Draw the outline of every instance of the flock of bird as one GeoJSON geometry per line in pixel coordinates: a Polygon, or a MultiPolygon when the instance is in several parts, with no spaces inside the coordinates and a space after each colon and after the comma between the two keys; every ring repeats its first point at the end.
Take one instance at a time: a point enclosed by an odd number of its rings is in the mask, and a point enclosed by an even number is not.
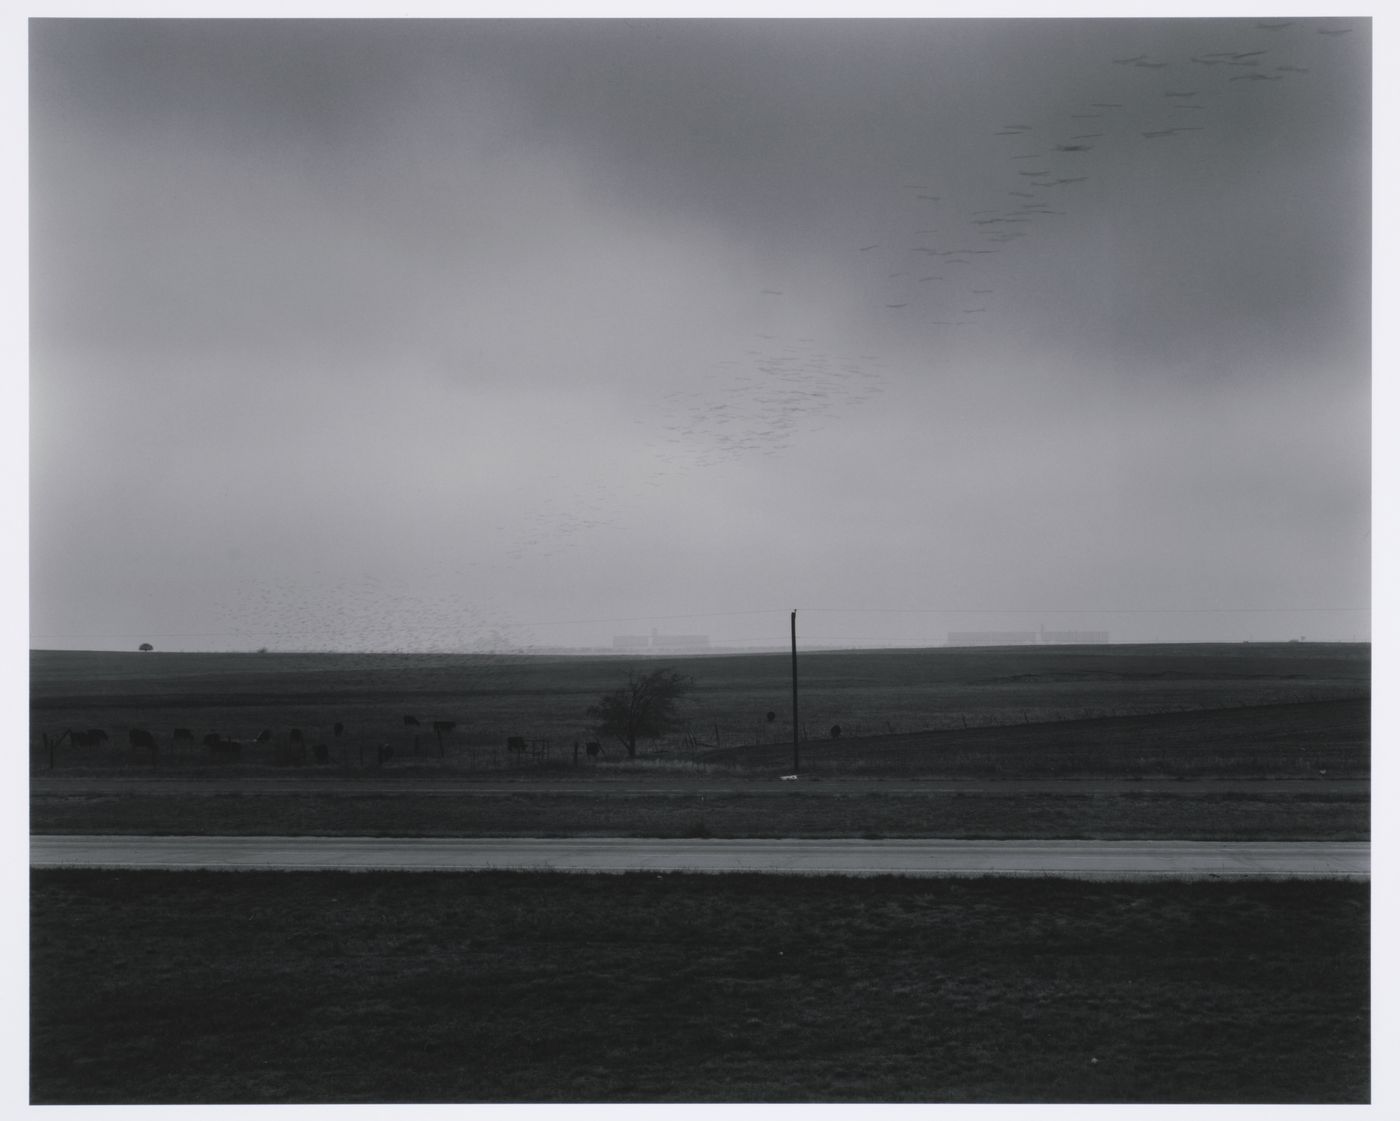
{"type": "MultiPolygon", "coordinates": [[[[853,237],[832,264],[865,299],[858,312],[877,331],[916,328],[955,337],[993,330],[1012,305],[1004,290],[1019,251],[1078,208],[1092,206],[1105,155],[1120,165],[1137,146],[1191,145],[1210,133],[1232,99],[1270,96],[1270,90],[1308,81],[1311,70],[1329,63],[1326,44],[1355,33],[1351,25],[1322,21],[1263,20],[1232,25],[1234,40],[1175,57],[1130,50],[1104,59],[1100,73],[1075,75],[1093,94],[1060,110],[1035,109],[987,127],[998,190],[961,198],[953,175],[890,176],[878,222],[889,233],[877,239],[853,237]],[[901,228],[890,229],[889,213],[901,214],[901,228]]],[[[889,390],[891,364],[877,353],[859,353],[791,325],[811,320],[799,312],[804,277],[771,277],[753,293],[755,315],[732,351],[676,388],[672,381],[637,414],[647,461],[631,470],[632,491],[620,494],[615,477],[627,453],[603,448],[594,465],[607,470],[542,471],[520,490],[546,496],[504,521],[480,527],[501,560],[513,565],[547,559],[590,542],[623,523],[633,525],[684,476],[752,457],[779,455],[889,390]]],[[[461,601],[445,607],[438,593],[425,591],[416,601],[393,604],[393,626],[373,644],[382,649],[434,649],[430,632],[490,634],[493,642],[520,647],[520,628],[480,597],[485,589],[464,570],[461,601]]],[[[324,617],[326,597],[294,589],[267,606],[265,617],[291,633],[330,628],[362,636],[374,630],[374,618],[345,619],[343,628],[324,617]]],[[[364,589],[344,589],[344,603],[360,601],[364,589]]],[[[385,619],[385,596],[374,594],[376,616],[385,619]]],[[[851,229],[869,229],[857,214],[851,229]]]]}
{"type": "MultiPolygon", "coordinates": [[[[988,330],[1003,309],[1001,283],[1020,245],[1083,204],[1095,175],[1096,159],[1109,151],[1120,161],[1128,145],[1189,144],[1212,127],[1213,112],[1224,99],[1246,97],[1280,83],[1307,82],[1316,44],[1353,34],[1350,24],[1259,19],[1233,42],[1175,58],[1139,52],[1107,58],[1097,83],[1101,93],[1062,113],[1007,121],[989,131],[1000,144],[1002,190],[963,208],[937,173],[894,182],[906,226],[877,241],[851,242],[842,268],[868,296],[864,311],[889,330],[909,326],[954,334],[988,330]]],[[[759,334],[690,390],[669,392],[662,403],[667,416],[650,450],[660,463],[648,474],[649,485],[662,486],[669,477],[750,454],[772,455],[886,389],[886,367],[877,355],[837,355],[812,336],[788,337],[776,332],[759,334]]],[[[777,279],[755,292],[754,300],[781,322],[780,304],[799,297],[801,279],[777,279]]]]}
{"type": "MultiPolygon", "coordinates": [[[[1336,22],[1263,20],[1232,27],[1231,40],[1176,57],[1132,50],[1105,57],[1100,73],[1076,75],[1082,88],[1095,92],[1056,111],[1040,108],[987,127],[994,154],[990,177],[1001,189],[960,198],[956,176],[928,175],[891,178],[878,220],[887,236],[851,241],[832,268],[850,278],[848,290],[865,293],[864,315],[877,332],[916,328],[952,337],[994,331],[1011,307],[1004,290],[1019,250],[1074,212],[1102,200],[1094,193],[1105,155],[1119,165],[1134,158],[1133,146],[1189,145],[1200,141],[1231,109],[1231,99],[1267,97],[1275,87],[1308,82],[1311,69],[1328,63],[1327,43],[1355,33],[1352,26],[1336,22]],[[890,230],[889,213],[903,215],[903,226],[890,230]]],[[[856,353],[791,326],[802,321],[803,276],[773,276],[753,293],[755,329],[726,357],[663,388],[634,422],[645,432],[647,463],[633,472],[633,491],[620,494],[611,479],[590,488],[586,474],[552,481],[552,497],[501,530],[506,558],[513,563],[550,558],[645,513],[649,501],[665,499],[686,476],[739,460],[780,455],[889,390],[891,365],[877,353],[856,353]]],[[[873,228],[856,215],[851,228],[873,228]]]]}

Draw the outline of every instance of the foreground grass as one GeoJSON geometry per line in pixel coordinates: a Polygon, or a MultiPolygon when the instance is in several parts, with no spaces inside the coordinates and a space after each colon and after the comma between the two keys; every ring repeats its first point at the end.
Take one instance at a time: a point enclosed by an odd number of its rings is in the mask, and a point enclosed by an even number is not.
{"type": "Polygon", "coordinates": [[[45,871],[31,873],[31,1099],[36,1103],[152,1103],[644,1101],[1356,1102],[1368,1100],[1368,887],[1328,882],[1081,883],[1050,880],[927,880],[668,875],[169,873],[45,871]]]}
{"type": "Polygon", "coordinates": [[[1120,794],[965,793],[901,795],[736,794],[732,795],[665,794],[618,797],[530,792],[527,787],[517,794],[454,796],[382,792],[349,795],[304,792],[40,795],[31,797],[30,829],[35,833],[117,833],[199,835],[807,837],[853,836],[1046,839],[1363,840],[1370,837],[1368,796],[1326,793],[1120,794]]]}

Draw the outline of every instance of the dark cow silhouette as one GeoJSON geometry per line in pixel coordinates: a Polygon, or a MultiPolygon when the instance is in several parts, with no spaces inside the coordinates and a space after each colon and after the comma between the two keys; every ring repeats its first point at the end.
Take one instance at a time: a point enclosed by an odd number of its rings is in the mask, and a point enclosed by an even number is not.
{"type": "Polygon", "coordinates": [[[589,758],[597,758],[602,752],[601,744],[597,741],[588,741],[585,746],[586,753],[589,758]]]}
{"type": "Polygon", "coordinates": [[[74,746],[81,747],[95,747],[109,740],[105,731],[101,729],[89,729],[85,731],[74,731],[70,729],[65,732],[74,746]]]}
{"type": "Polygon", "coordinates": [[[205,737],[204,742],[211,750],[215,757],[226,760],[236,760],[241,758],[242,745],[240,741],[229,739],[224,739],[215,734],[205,737]]]}
{"type": "Polygon", "coordinates": [[[289,738],[292,743],[297,744],[304,744],[304,736],[303,731],[299,728],[292,728],[289,733],[289,738]]]}
{"type": "MultiPolygon", "coordinates": [[[[443,740],[444,734],[450,734],[457,726],[456,721],[446,720],[433,720],[431,726],[438,745],[440,757],[445,757],[445,747],[443,740]]],[[[417,738],[415,735],[415,749],[417,738]]]]}
{"type": "Polygon", "coordinates": [[[773,723],[776,719],[776,712],[769,710],[766,715],[766,721],[769,723],[773,723]]]}
{"type": "Polygon", "coordinates": [[[830,730],[830,736],[834,739],[839,739],[842,732],[841,726],[838,724],[834,724],[830,730]]]}
{"type": "Polygon", "coordinates": [[[172,740],[176,743],[183,742],[194,743],[194,734],[189,728],[174,728],[172,735],[172,740]]]}
{"type": "Polygon", "coordinates": [[[528,744],[524,737],[518,736],[510,736],[507,740],[507,747],[509,751],[522,753],[528,750],[528,744]]]}
{"type": "Polygon", "coordinates": [[[344,734],[345,728],[342,722],[335,722],[333,726],[333,734],[335,737],[339,737],[344,734]]]}

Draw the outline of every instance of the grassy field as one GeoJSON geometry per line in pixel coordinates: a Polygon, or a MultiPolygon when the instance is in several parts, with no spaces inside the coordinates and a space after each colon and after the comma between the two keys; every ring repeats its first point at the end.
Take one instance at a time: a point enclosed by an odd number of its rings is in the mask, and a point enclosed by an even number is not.
{"type": "MultiPolygon", "coordinates": [[[[34,1103],[619,1101],[1360,1102],[1368,1097],[1368,887],[1310,882],[1103,883],[636,875],[39,872],[31,873],[31,1093],[34,1103]]],[[[714,657],[666,663],[696,677],[688,729],[628,760],[573,766],[572,742],[592,737],[583,711],[641,661],[428,656],[32,654],[30,830],[37,832],[456,835],[845,836],[1360,839],[1369,836],[1369,647],[1305,645],[895,651],[801,656],[803,783],[775,782],[792,764],[787,656],[714,657]],[[170,741],[176,726],[249,740],[266,726],[275,740],[231,765],[170,741]],[[289,765],[288,730],[329,745],[329,765],[289,765]],[[47,747],[66,727],[109,732],[106,748],[47,747]],[[552,742],[549,758],[507,756],[507,735],[552,742]],[[127,728],[150,728],[162,744],[157,759],[124,746],[127,728]],[[459,721],[442,745],[402,717],[459,721]],[[1058,792],[1014,788],[1028,779],[1066,780],[1058,792]],[[963,794],[914,788],[934,778],[963,784],[963,794]],[[490,781],[509,791],[464,791],[490,781]]]]}
{"type": "Polygon", "coordinates": [[[36,1103],[513,1102],[538,1101],[1365,1102],[1369,1094],[1368,887],[1327,882],[1094,884],[1047,880],[939,880],[627,875],[610,877],[495,874],[104,873],[49,871],[31,874],[31,1098],[36,1103]]]}
{"type": "Polygon", "coordinates": [[[380,791],[340,792],[179,793],[137,792],[54,794],[31,797],[30,828],[36,834],[147,834],[417,836],[872,837],[1287,840],[1368,840],[1369,800],[1364,794],[1227,792],[1223,793],[1022,793],[838,794],[770,793],[625,795],[545,793],[523,785],[517,794],[453,796],[380,791]]]}
{"type": "Polygon", "coordinates": [[[897,651],[813,654],[800,661],[805,710],[842,714],[842,736],[801,740],[801,771],[808,780],[975,780],[966,792],[814,797],[810,784],[773,792],[770,781],[792,769],[791,723],[750,718],[746,745],[714,748],[713,740],[739,739],[743,718],[786,695],[788,660],[767,655],[699,658],[678,664],[697,680],[691,713],[705,712],[709,739],[674,737],[629,762],[616,746],[602,763],[574,762],[573,741],[592,735],[578,716],[634,663],[609,659],[314,655],[201,655],[34,653],[31,693],[36,746],[32,751],[31,829],[38,832],[459,835],[827,836],[1289,839],[1363,839],[1369,835],[1369,797],[1333,784],[1368,778],[1370,768],[1369,655],[1365,646],[1286,645],[897,651]],[[1027,779],[1182,779],[1172,792],[1108,794],[1084,787],[1032,794],[998,791],[997,782],[1027,779]],[[174,747],[168,731],[178,726],[250,738],[262,726],[277,730],[273,743],[245,747],[240,763],[218,762],[203,746],[174,747]],[[335,716],[349,726],[345,737],[328,736],[327,765],[289,765],[287,730],[300,726],[314,742],[335,716]],[[509,778],[516,787],[509,795],[450,798],[412,789],[474,777],[509,778]],[[1190,782],[1203,779],[1307,779],[1304,789],[1196,793],[1190,782]],[[103,748],[43,748],[65,728],[105,727],[116,742],[103,748]],[[551,759],[512,755],[502,749],[511,730],[555,741],[551,759]],[[444,741],[404,725],[403,715],[463,720],[444,741]],[[163,737],[158,757],[120,744],[127,727],[147,727],[163,737]],[[649,797],[613,797],[611,783],[649,777],[667,785],[649,797]],[[689,789],[720,778],[741,792],[721,799],[689,789]],[[584,783],[572,798],[531,784],[584,783]],[[316,792],[316,781],[341,781],[335,794],[316,792]],[[172,777],[206,781],[207,788],[171,785],[172,777]],[[375,747],[390,742],[393,755],[381,762],[375,747]]]}
{"type": "MultiPolygon", "coordinates": [[[[628,670],[670,666],[694,677],[696,688],[685,709],[689,728],[648,748],[674,752],[792,741],[790,662],[787,656],[759,654],[667,660],[466,655],[150,654],[36,651],[31,654],[31,762],[37,770],[49,766],[42,736],[58,737],[66,729],[104,728],[116,746],[99,753],[66,745],[54,754],[55,767],[147,761],[123,748],[128,728],[148,728],[169,753],[174,727],[250,741],[265,727],[283,744],[293,726],[353,763],[380,743],[391,744],[398,758],[436,756],[440,745],[427,727],[431,720],[455,720],[459,726],[440,744],[443,756],[462,768],[501,766],[508,735],[550,742],[554,759],[570,756],[573,741],[595,738],[584,713],[601,693],[623,681],[628,670]],[[404,725],[404,715],[421,720],[418,730],[404,725]],[[337,721],[347,728],[344,737],[332,735],[337,721]]],[[[1223,645],[947,649],[810,653],[799,656],[800,734],[815,744],[839,723],[846,738],[1369,697],[1370,653],[1368,645],[1290,643],[1223,645]]],[[[272,764],[274,747],[248,756],[272,764]]],[[[208,761],[202,752],[189,752],[186,762],[208,761]]]]}

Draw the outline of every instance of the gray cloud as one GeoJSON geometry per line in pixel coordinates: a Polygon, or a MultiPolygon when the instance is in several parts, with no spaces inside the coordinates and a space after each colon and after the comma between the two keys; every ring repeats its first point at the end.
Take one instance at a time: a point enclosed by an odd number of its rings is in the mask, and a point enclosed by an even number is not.
{"type": "MultiPolygon", "coordinates": [[[[1369,27],[1334,38],[1306,19],[1285,32],[1260,32],[1251,21],[35,21],[31,35],[34,642],[153,628],[288,645],[470,645],[477,635],[524,623],[725,612],[778,603],[1113,609],[1366,606],[1368,498],[1369,27]]],[[[617,627],[533,627],[538,641],[606,641],[617,627]]],[[[1235,637],[1236,619],[1221,612],[1190,617],[1198,637],[1235,637]]],[[[1357,630],[1352,612],[1330,621],[1341,638],[1357,630]]],[[[751,637],[727,615],[707,629],[751,637]]]]}

